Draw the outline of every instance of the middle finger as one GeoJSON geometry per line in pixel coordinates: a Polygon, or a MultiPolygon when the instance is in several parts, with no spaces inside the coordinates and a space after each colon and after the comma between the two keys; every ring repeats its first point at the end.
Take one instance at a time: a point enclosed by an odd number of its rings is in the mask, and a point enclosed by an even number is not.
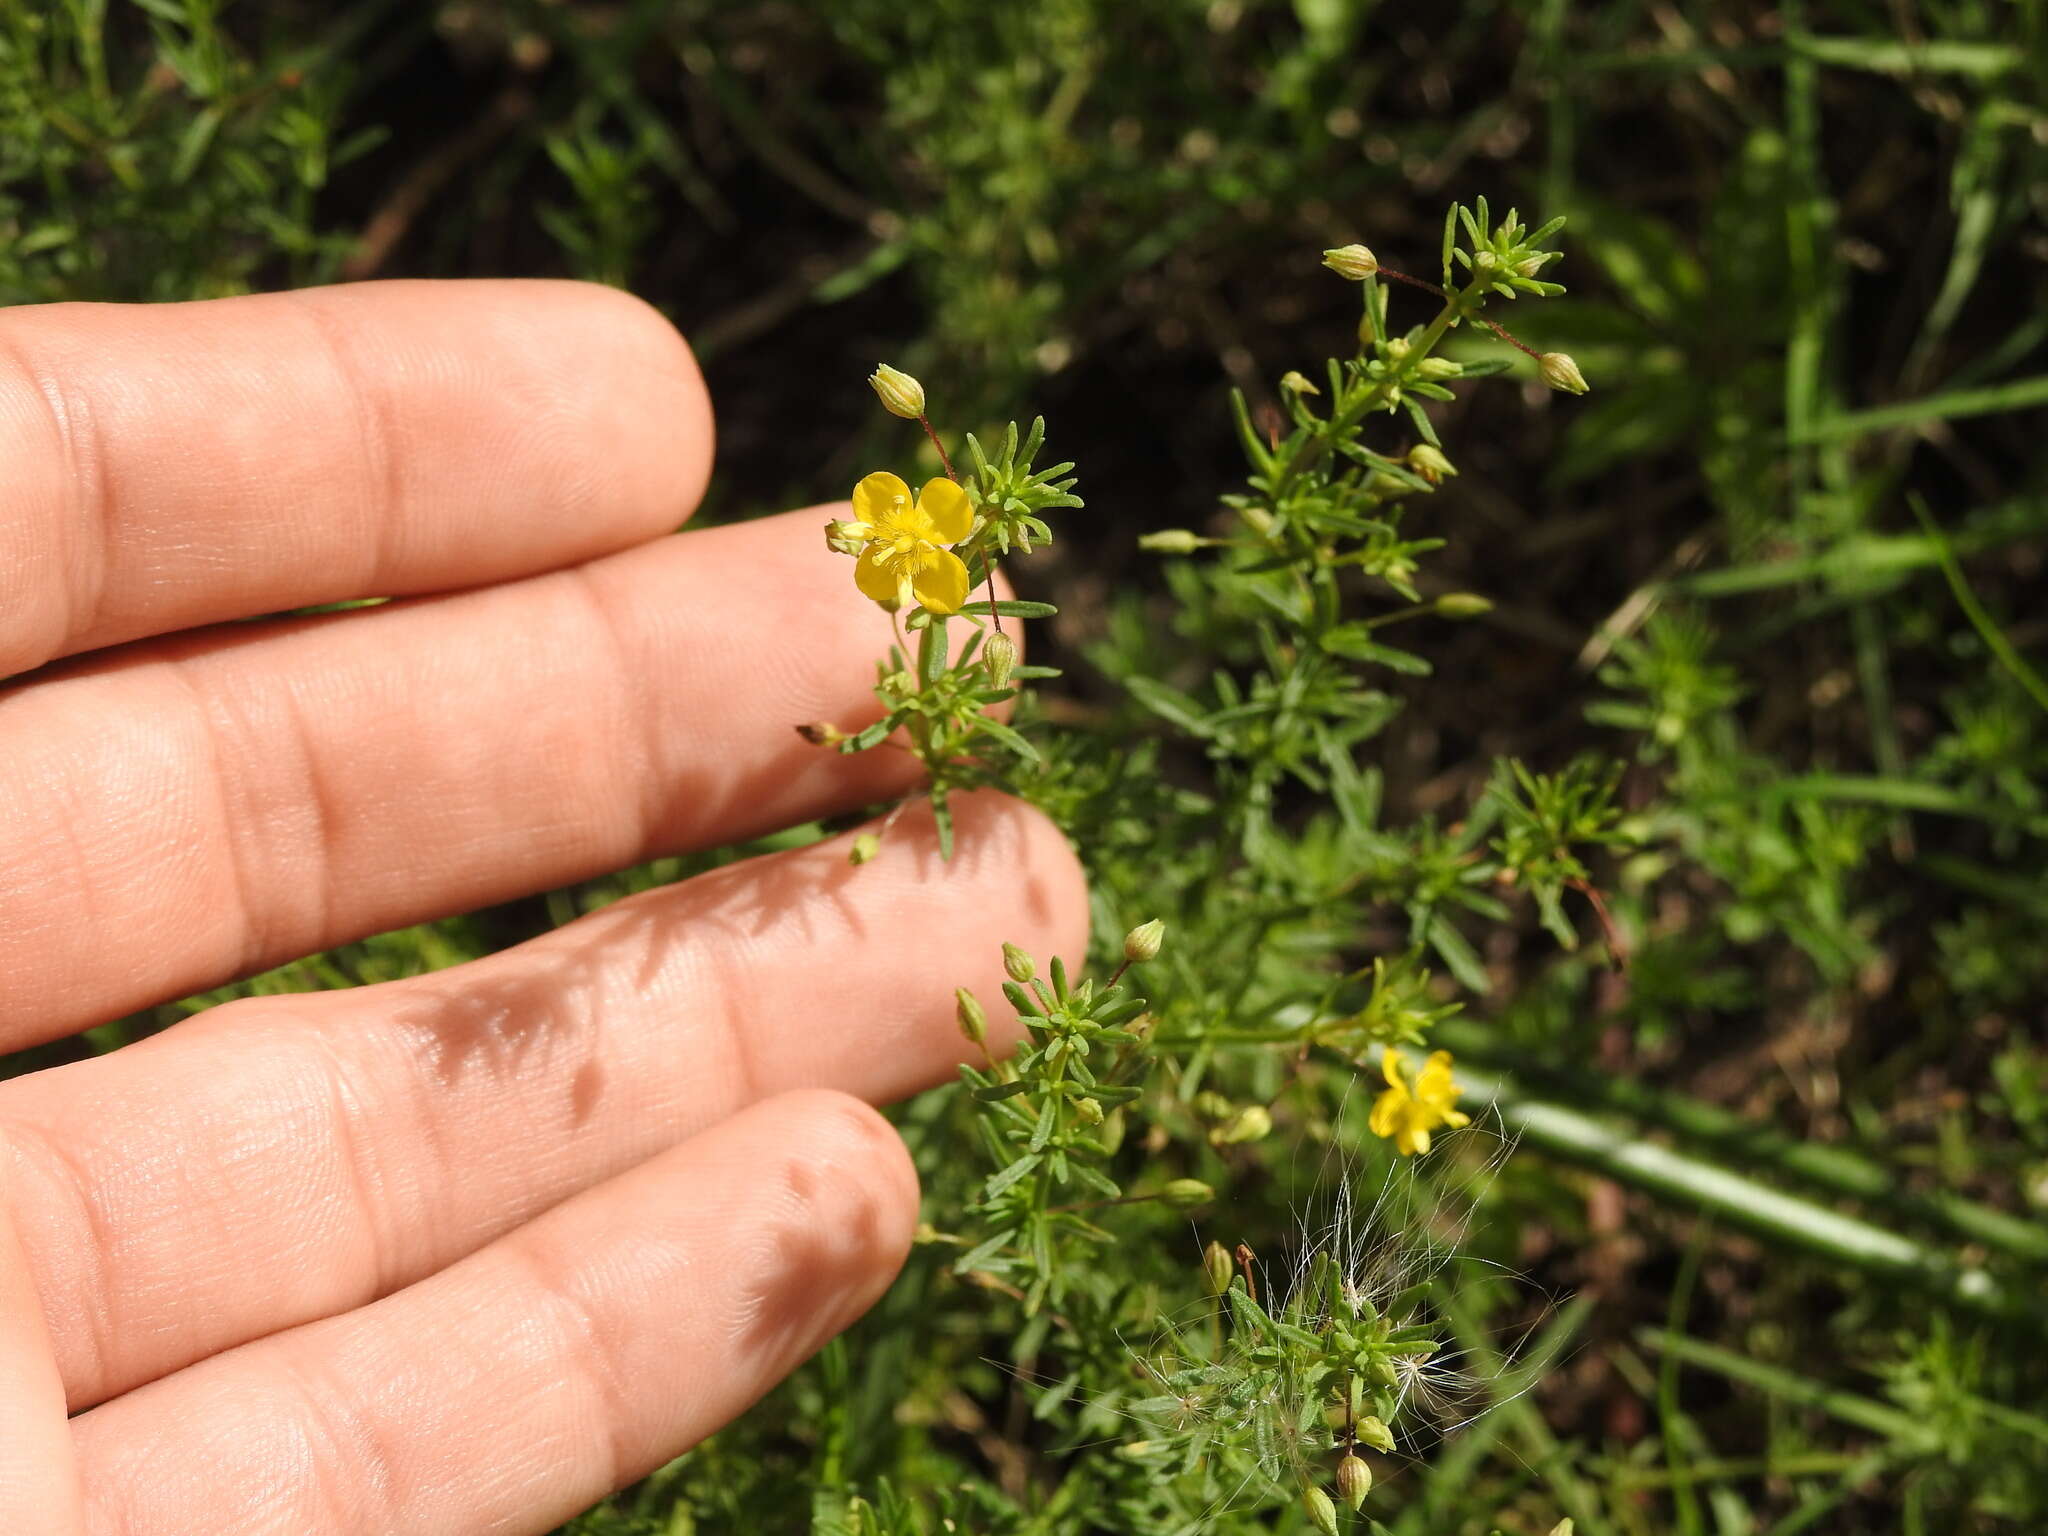
{"type": "Polygon", "coordinates": [[[535,1214],[756,1100],[792,1087],[830,1087],[881,1102],[941,1079],[966,1050],[953,1021],[952,986],[998,994],[1003,940],[1076,957],[1086,937],[1086,892],[1064,836],[1034,811],[996,795],[958,801],[958,851],[939,861],[929,810],[905,812],[870,865],[849,868],[844,839],[752,861],[630,899],[507,953],[425,977],[349,992],[237,1002],[116,1054],[0,1084],[0,1129],[18,1148],[18,1210],[72,1408],[83,1407],[249,1338],[358,1306],[439,1269],[535,1214]]]}

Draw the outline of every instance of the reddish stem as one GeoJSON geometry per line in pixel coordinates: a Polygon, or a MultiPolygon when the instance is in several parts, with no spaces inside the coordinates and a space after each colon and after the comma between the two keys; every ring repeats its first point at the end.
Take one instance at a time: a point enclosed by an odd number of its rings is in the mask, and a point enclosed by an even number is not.
{"type": "Polygon", "coordinates": [[[1587,898],[1603,931],[1603,935],[1615,970],[1626,973],[1629,955],[1627,943],[1614,920],[1600,891],[1587,880],[1574,878],[1565,882],[1569,887],[1578,891],[1587,898]]]}
{"type": "MultiPolygon", "coordinates": [[[[1447,302],[1452,298],[1448,292],[1435,284],[1381,265],[1376,275],[1395,280],[1426,291],[1447,302]]],[[[1542,354],[1522,343],[1503,327],[1482,314],[1475,313],[1471,315],[1496,335],[1526,355],[1540,360],[1542,354]]]]}

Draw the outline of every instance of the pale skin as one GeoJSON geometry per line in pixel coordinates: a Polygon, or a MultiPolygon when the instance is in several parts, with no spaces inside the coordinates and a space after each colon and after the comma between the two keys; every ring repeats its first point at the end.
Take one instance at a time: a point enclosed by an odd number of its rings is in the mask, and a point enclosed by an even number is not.
{"type": "MultiPolygon", "coordinates": [[[[1083,883],[1061,835],[1022,805],[987,797],[962,805],[958,856],[939,860],[927,814],[898,816],[875,863],[852,870],[841,838],[644,894],[505,953],[409,981],[225,1005],[117,1053],[0,1083],[0,1531],[52,1536],[542,1532],[714,1431],[865,1310],[902,1265],[918,1212],[915,1173],[876,1105],[945,1079],[962,1053],[951,988],[998,993],[1001,941],[1075,958],[1086,937],[1083,883]]],[[[914,787],[907,753],[844,758],[804,744],[793,725],[872,719],[872,662],[890,630],[820,534],[833,507],[671,537],[700,495],[711,457],[711,414],[688,348],[656,314],[622,295],[566,283],[383,284],[156,308],[64,306],[0,314],[0,808],[0,1051],[44,1041],[359,936],[869,804],[914,787]],[[363,595],[404,601],[325,618],[228,622],[363,595]]]]}

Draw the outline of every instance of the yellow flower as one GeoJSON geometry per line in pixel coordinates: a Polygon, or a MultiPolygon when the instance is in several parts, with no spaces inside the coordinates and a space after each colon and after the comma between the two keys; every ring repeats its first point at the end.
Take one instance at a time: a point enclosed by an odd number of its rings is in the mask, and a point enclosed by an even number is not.
{"type": "Polygon", "coordinates": [[[1453,1107],[1461,1090],[1451,1076],[1452,1056],[1448,1051],[1434,1051],[1427,1059],[1412,1088],[1405,1079],[1401,1056],[1391,1045],[1384,1050],[1382,1068],[1388,1087],[1376,1100],[1368,1123],[1373,1133],[1393,1140],[1399,1154],[1417,1155],[1429,1150],[1432,1129],[1439,1126],[1455,1129],[1469,1123],[1469,1117],[1453,1107]]]}
{"type": "Polygon", "coordinates": [[[968,597],[969,575],[964,562],[947,548],[969,537],[974,515],[965,491],[951,480],[934,477],[913,499],[908,485],[893,473],[877,472],[862,478],[851,496],[855,518],[832,524],[827,537],[834,548],[859,552],[854,575],[860,592],[893,611],[916,602],[938,615],[955,614],[968,597]]]}

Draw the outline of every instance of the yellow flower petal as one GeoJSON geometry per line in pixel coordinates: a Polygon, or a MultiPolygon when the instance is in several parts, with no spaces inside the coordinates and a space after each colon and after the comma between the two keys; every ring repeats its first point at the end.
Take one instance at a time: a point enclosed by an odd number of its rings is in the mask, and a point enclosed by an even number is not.
{"type": "Polygon", "coordinates": [[[898,598],[897,578],[888,560],[885,546],[870,545],[857,559],[855,570],[856,585],[864,595],[877,602],[893,608],[898,598]]]}
{"type": "Polygon", "coordinates": [[[1442,1115],[1442,1122],[1447,1128],[1454,1129],[1461,1128],[1470,1123],[1470,1117],[1461,1111],[1453,1110],[1446,1110],[1442,1115]]]}
{"type": "Polygon", "coordinates": [[[1369,1120],[1369,1128],[1373,1134],[1386,1138],[1395,1134],[1406,1097],[1404,1090],[1390,1089],[1380,1095],[1375,1102],[1369,1120]]]}
{"type": "Polygon", "coordinates": [[[948,479],[936,477],[927,482],[919,494],[917,505],[929,520],[934,530],[935,543],[956,544],[966,539],[972,530],[973,513],[969,498],[963,488],[948,479]]]}
{"type": "Polygon", "coordinates": [[[1397,1149],[1409,1155],[1420,1155],[1428,1153],[1431,1143],[1431,1134],[1428,1128],[1420,1124],[1412,1123],[1404,1128],[1402,1136],[1397,1139],[1397,1149]]]}
{"type": "Polygon", "coordinates": [[[1383,1050],[1382,1066],[1383,1076],[1390,1088],[1400,1090],[1405,1097],[1407,1086],[1403,1077],[1401,1058],[1394,1047],[1388,1046],[1383,1050]]]}
{"type": "Polygon", "coordinates": [[[856,518],[872,525],[879,525],[911,506],[909,486],[894,473],[884,471],[872,473],[863,478],[854,489],[851,499],[856,518]]]}
{"type": "Polygon", "coordinates": [[[967,598],[969,590],[969,576],[965,563],[948,550],[932,551],[930,565],[916,573],[913,579],[913,589],[918,601],[934,614],[945,615],[956,614],[967,598]]]}

